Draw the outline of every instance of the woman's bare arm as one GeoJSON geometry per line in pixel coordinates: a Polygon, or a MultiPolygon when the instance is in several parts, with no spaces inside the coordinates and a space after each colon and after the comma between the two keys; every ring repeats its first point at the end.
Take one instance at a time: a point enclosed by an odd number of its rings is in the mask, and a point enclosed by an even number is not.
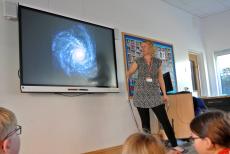
{"type": "Polygon", "coordinates": [[[138,67],[138,66],[136,62],[133,62],[130,67],[128,71],[127,72],[127,79],[131,78],[129,77],[131,76],[135,73],[138,67]]]}
{"type": "Polygon", "coordinates": [[[162,90],[163,96],[163,102],[166,103],[168,102],[168,97],[166,93],[165,87],[165,83],[163,77],[162,69],[162,65],[161,65],[158,70],[158,78],[161,90],[162,90]]]}

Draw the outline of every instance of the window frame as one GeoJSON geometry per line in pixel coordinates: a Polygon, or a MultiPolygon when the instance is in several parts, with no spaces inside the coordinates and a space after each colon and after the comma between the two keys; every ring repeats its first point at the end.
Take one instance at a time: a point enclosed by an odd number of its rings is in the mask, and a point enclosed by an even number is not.
{"type": "Polygon", "coordinates": [[[214,59],[215,73],[216,79],[217,83],[216,81],[217,85],[217,89],[218,95],[223,95],[222,91],[222,87],[221,80],[218,67],[217,61],[217,57],[220,56],[226,55],[230,54],[230,49],[227,49],[223,50],[214,52],[214,59]]]}

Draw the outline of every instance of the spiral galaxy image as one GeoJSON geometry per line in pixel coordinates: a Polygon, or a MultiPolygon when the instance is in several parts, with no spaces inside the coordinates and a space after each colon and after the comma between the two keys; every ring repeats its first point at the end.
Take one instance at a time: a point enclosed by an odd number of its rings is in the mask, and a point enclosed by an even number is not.
{"type": "Polygon", "coordinates": [[[92,38],[87,31],[87,29],[82,25],[76,25],[71,28],[57,33],[54,37],[52,41],[52,55],[56,63],[66,75],[71,76],[80,76],[88,79],[96,77],[98,68],[97,69],[96,54],[96,47],[94,42],[92,38]]]}

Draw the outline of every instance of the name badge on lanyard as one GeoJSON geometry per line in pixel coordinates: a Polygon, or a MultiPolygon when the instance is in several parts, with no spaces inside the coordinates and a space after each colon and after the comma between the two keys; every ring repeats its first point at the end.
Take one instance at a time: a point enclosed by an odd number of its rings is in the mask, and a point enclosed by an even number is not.
{"type": "Polygon", "coordinates": [[[147,77],[146,80],[146,82],[152,82],[152,78],[151,77],[147,77]]]}

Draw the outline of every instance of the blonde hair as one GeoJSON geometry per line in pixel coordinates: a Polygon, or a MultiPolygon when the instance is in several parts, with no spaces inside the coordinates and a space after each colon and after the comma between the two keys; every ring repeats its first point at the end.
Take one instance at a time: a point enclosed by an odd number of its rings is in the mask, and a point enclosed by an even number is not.
{"type": "Polygon", "coordinates": [[[142,43],[148,44],[150,47],[152,51],[152,55],[154,56],[156,51],[156,49],[153,45],[153,41],[148,40],[144,40],[142,43]]]}
{"type": "Polygon", "coordinates": [[[7,135],[10,131],[14,129],[17,123],[16,117],[14,113],[11,111],[5,108],[1,107],[0,108],[0,141],[2,141],[7,135]]]}
{"type": "Polygon", "coordinates": [[[161,143],[159,139],[155,137],[150,134],[139,133],[135,133],[127,138],[123,146],[122,153],[123,154],[165,154],[165,148],[163,144],[161,143]]]}

